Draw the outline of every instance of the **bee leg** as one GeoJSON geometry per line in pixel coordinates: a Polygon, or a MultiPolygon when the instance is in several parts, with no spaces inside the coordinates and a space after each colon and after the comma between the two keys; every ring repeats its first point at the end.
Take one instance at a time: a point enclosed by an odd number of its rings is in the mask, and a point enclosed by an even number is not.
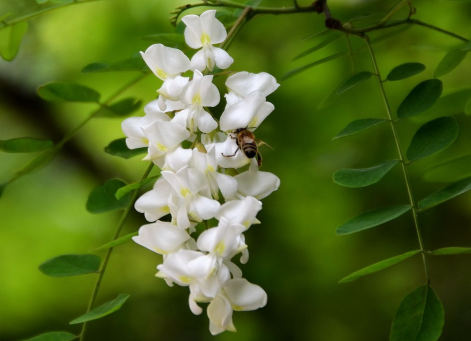
{"type": "Polygon", "coordinates": [[[227,157],[234,157],[237,153],[239,151],[240,147],[238,147],[234,153],[235,154],[229,155],[224,155],[224,153],[221,153],[222,156],[227,157]]]}
{"type": "Polygon", "coordinates": [[[258,151],[256,155],[257,161],[257,163],[259,167],[262,165],[262,157],[260,153],[258,151]]]}

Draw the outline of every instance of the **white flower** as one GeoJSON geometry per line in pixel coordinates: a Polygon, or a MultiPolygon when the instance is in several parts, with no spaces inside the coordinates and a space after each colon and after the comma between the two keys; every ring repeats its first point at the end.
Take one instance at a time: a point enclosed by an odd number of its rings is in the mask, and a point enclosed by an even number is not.
{"type": "Polygon", "coordinates": [[[215,154],[218,165],[223,168],[239,168],[244,166],[248,164],[250,160],[239,147],[236,141],[236,137],[229,134],[224,142],[220,142],[215,144],[215,154]]]}
{"type": "Polygon", "coordinates": [[[211,192],[213,198],[217,200],[219,198],[218,191],[220,190],[225,199],[230,199],[234,197],[237,191],[237,181],[232,177],[228,175],[217,172],[217,165],[214,146],[211,146],[206,153],[199,152],[195,147],[192,158],[190,162],[190,166],[197,169],[206,176],[211,192]]]}
{"type": "Polygon", "coordinates": [[[141,117],[132,117],[128,118],[123,121],[121,126],[124,133],[127,137],[126,144],[129,149],[134,149],[149,146],[149,141],[145,135],[142,129],[146,127],[152,123],[158,121],[169,121],[170,117],[166,114],[160,110],[157,104],[157,100],[154,100],[146,105],[144,108],[145,116],[141,117]]]}
{"type": "Polygon", "coordinates": [[[193,56],[191,63],[191,70],[196,69],[202,71],[207,67],[211,72],[215,65],[221,69],[227,69],[234,61],[225,50],[212,46],[222,42],[226,39],[227,34],[223,24],[215,18],[216,10],[210,10],[203,13],[199,16],[195,15],[187,15],[181,19],[187,26],[184,32],[186,42],[191,48],[196,49],[203,48],[193,56]]]}
{"type": "Polygon", "coordinates": [[[244,196],[251,196],[256,198],[260,200],[266,197],[279,188],[280,182],[279,178],[272,173],[259,171],[257,163],[255,159],[253,159],[250,166],[249,170],[243,173],[236,175],[235,177],[238,183],[238,193],[244,196]]]}
{"type": "Polygon", "coordinates": [[[140,52],[145,62],[156,76],[164,82],[162,86],[158,91],[160,95],[158,101],[159,106],[162,111],[170,111],[182,109],[184,107],[180,101],[179,103],[179,97],[183,89],[187,84],[190,78],[186,77],[181,77],[181,74],[190,69],[190,61],[186,55],[178,49],[167,47],[161,44],[153,44],[144,53],[140,52]]]}
{"type": "Polygon", "coordinates": [[[243,99],[235,104],[226,107],[220,118],[220,127],[222,131],[231,131],[240,128],[252,128],[252,130],[260,125],[260,124],[274,109],[273,103],[266,102],[266,99],[263,93],[259,91],[254,92],[252,92],[243,99]]]}
{"type": "Polygon", "coordinates": [[[233,310],[238,311],[248,311],[257,309],[265,306],[267,302],[267,294],[260,286],[249,283],[246,279],[232,279],[225,284],[220,293],[216,298],[212,300],[207,309],[207,313],[210,320],[210,331],[212,335],[216,335],[227,330],[228,331],[236,331],[232,321],[233,310]]]}
{"type": "Polygon", "coordinates": [[[188,127],[191,132],[196,132],[197,128],[204,133],[208,133],[217,128],[217,123],[214,119],[203,107],[214,107],[220,102],[220,95],[218,89],[212,82],[213,76],[211,75],[203,76],[203,74],[197,70],[195,70],[194,77],[185,88],[181,96],[181,101],[189,107],[177,113],[172,121],[177,123],[184,127],[188,127]]]}
{"type": "Polygon", "coordinates": [[[175,194],[179,197],[177,218],[177,225],[182,228],[186,228],[190,226],[190,222],[189,217],[198,222],[211,219],[215,216],[220,207],[220,203],[216,200],[210,199],[211,196],[208,184],[204,175],[196,169],[184,167],[176,173],[168,171],[161,171],[162,175],[172,187],[175,194]]]}
{"type": "Polygon", "coordinates": [[[139,230],[139,235],[131,238],[137,243],[149,249],[150,250],[160,254],[167,254],[171,252],[174,252],[182,248],[184,244],[190,237],[186,230],[181,229],[167,222],[159,221],[155,223],[142,226],[139,230]]]}
{"type": "Polygon", "coordinates": [[[135,203],[135,209],[139,212],[144,214],[147,221],[153,222],[170,213],[170,209],[172,188],[164,178],[160,178],[154,185],[153,189],[147,192],[140,197],[138,199],[135,203]]]}
{"type": "Polygon", "coordinates": [[[224,219],[231,224],[239,224],[245,226],[246,229],[250,227],[252,224],[256,223],[258,224],[259,222],[256,218],[257,213],[262,209],[262,203],[258,200],[251,196],[247,196],[247,197],[240,200],[234,200],[226,203],[222,205],[216,216],[218,220],[224,219]]]}
{"type": "Polygon", "coordinates": [[[225,96],[228,106],[232,105],[240,101],[254,91],[260,91],[265,97],[274,92],[279,86],[275,78],[269,74],[264,72],[257,74],[247,72],[239,72],[229,77],[225,83],[229,91],[225,96]]]}
{"type": "Polygon", "coordinates": [[[145,160],[153,160],[157,165],[161,167],[163,163],[163,157],[169,152],[174,150],[185,140],[190,136],[188,131],[180,125],[171,121],[170,122],[162,121],[157,121],[142,129],[146,138],[149,140],[149,153],[145,160]]]}
{"type": "Polygon", "coordinates": [[[211,228],[202,232],[197,241],[197,245],[200,250],[209,252],[219,257],[231,259],[236,254],[248,247],[241,239],[241,234],[246,230],[245,226],[238,224],[231,224],[225,219],[222,217],[217,227],[211,228]]]}

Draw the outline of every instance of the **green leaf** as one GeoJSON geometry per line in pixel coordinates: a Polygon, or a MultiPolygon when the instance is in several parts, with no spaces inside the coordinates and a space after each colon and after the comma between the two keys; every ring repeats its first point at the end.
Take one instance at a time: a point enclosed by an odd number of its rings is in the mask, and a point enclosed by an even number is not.
{"type": "Polygon", "coordinates": [[[11,153],[27,153],[41,151],[51,148],[55,144],[50,140],[46,140],[36,139],[25,137],[27,138],[18,138],[7,140],[0,140],[0,151],[11,153]]]}
{"type": "Polygon", "coordinates": [[[347,54],[343,52],[339,53],[337,53],[327,57],[306,65],[292,70],[288,72],[282,76],[282,80],[285,80],[290,78],[311,68],[325,63],[336,59],[342,57],[347,56],[347,54]]]}
{"type": "Polygon", "coordinates": [[[105,152],[109,154],[121,157],[127,159],[142,154],[147,153],[148,148],[144,147],[142,148],[132,149],[132,150],[127,147],[126,142],[125,143],[126,138],[123,138],[112,141],[106,148],[105,146],[105,152]]]}
{"type": "Polygon", "coordinates": [[[138,182],[133,183],[121,188],[116,192],[115,196],[118,200],[131,191],[139,189],[148,183],[159,177],[159,174],[155,176],[149,177],[142,180],[138,182]]]}
{"type": "Polygon", "coordinates": [[[447,161],[432,168],[427,171],[424,176],[424,180],[431,182],[451,182],[460,180],[470,175],[471,175],[471,155],[466,155],[458,158],[447,161]]]}
{"type": "Polygon", "coordinates": [[[111,118],[127,116],[136,111],[141,107],[142,101],[138,100],[134,98],[126,98],[112,104],[108,106],[103,107],[94,117],[100,117],[111,118]]]}
{"type": "Polygon", "coordinates": [[[390,81],[396,81],[408,78],[413,76],[424,71],[426,68],[424,64],[418,63],[405,63],[396,67],[388,74],[387,79],[390,81]]]}
{"type": "Polygon", "coordinates": [[[306,50],[298,55],[294,58],[293,57],[293,61],[297,60],[303,57],[313,53],[327,46],[336,41],[342,37],[342,35],[338,35],[334,36],[331,36],[326,39],[320,43],[306,50]]]}
{"type": "Polygon", "coordinates": [[[134,232],[127,235],[117,239],[113,241],[103,245],[97,248],[90,251],[91,252],[96,252],[109,249],[109,248],[113,248],[120,245],[125,243],[130,240],[133,236],[137,236],[138,234],[138,232],[134,232]]]}
{"type": "Polygon", "coordinates": [[[102,305],[77,318],[70,322],[70,324],[76,324],[85,322],[101,318],[110,314],[120,309],[125,302],[131,295],[125,294],[119,294],[117,298],[102,305]]]}
{"type": "Polygon", "coordinates": [[[471,176],[462,180],[452,184],[438,191],[427,197],[419,202],[419,209],[427,209],[442,203],[451,199],[466,192],[471,190],[471,176]]]}
{"type": "Polygon", "coordinates": [[[408,95],[400,105],[397,111],[397,115],[400,119],[417,115],[423,112],[428,109],[439,99],[443,89],[443,85],[441,81],[437,79],[429,79],[418,84],[408,95]]]}
{"type": "Polygon", "coordinates": [[[39,270],[45,275],[53,277],[66,277],[98,272],[100,263],[100,257],[93,255],[66,254],[47,260],[39,266],[39,270]]]}
{"type": "Polygon", "coordinates": [[[362,71],[352,76],[343,83],[337,91],[337,95],[339,95],[353,87],[362,82],[368,79],[372,76],[372,72],[362,71]]]}
{"type": "Polygon", "coordinates": [[[439,77],[443,76],[447,74],[459,66],[466,56],[468,52],[459,49],[455,49],[449,51],[440,62],[434,72],[434,77],[439,77]]]}
{"type": "MultiPolygon", "coordinates": [[[[263,0],[249,0],[244,3],[245,6],[249,6],[253,8],[257,8],[263,0]]],[[[237,18],[240,17],[243,12],[243,9],[236,9],[238,10],[234,11],[233,16],[237,18]]]]}
{"type": "Polygon", "coordinates": [[[0,197],[2,196],[4,191],[8,184],[8,182],[0,184],[0,197]]]}
{"type": "Polygon", "coordinates": [[[69,341],[73,340],[77,338],[76,336],[70,333],[66,332],[49,332],[34,337],[24,341],[69,341]]]}
{"type": "Polygon", "coordinates": [[[335,172],[333,178],[336,183],[343,186],[355,188],[363,187],[371,185],[376,183],[380,181],[400,160],[389,160],[369,168],[357,169],[342,169],[335,172]]]}
{"type": "Polygon", "coordinates": [[[139,54],[129,59],[124,60],[113,63],[108,63],[98,62],[92,63],[84,67],[81,71],[83,73],[107,72],[126,71],[149,71],[147,66],[139,54]]]}
{"type": "Polygon", "coordinates": [[[442,304],[440,300],[432,288],[428,284],[418,288],[406,296],[401,303],[393,322],[390,337],[390,341],[434,341],[438,340],[441,334],[444,323],[444,312],[442,304]]]}
{"type": "Polygon", "coordinates": [[[71,83],[67,83],[53,82],[39,87],[37,90],[38,95],[42,98],[49,101],[58,102],[99,102],[100,94],[94,90],[88,87],[76,84],[71,83]]]}
{"type": "Polygon", "coordinates": [[[342,279],[339,283],[344,283],[353,281],[359,278],[379,271],[392,266],[421,252],[421,250],[413,250],[415,251],[410,251],[406,253],[393,257],[387,259],[376,263],[357,271],[342,279]]]}
{"type": "Polygon", "coordinates": [[[111,179],[113,180],[108,180],[105,184],[98,187],[93,190],[90,194],[87,201],[86,206],[87,210],[91,213],[101,213],[126,208],[130,201],[131,197],[131,193],[129,193],[117,201],[115,194],[117,190],[127,185],[126,183],[118,179],[111,179]]]}
{"type": "Polygon", "coordinates": [[[310,35],[302,39],[302,41],[306,41],[310,39],[324,37],[324,36],[333,35],[334,33],[335,32],[329,29],[325,29],[327,30],[317,32],[310,35]]]}
{"type": "Polygon", "coordinates": [[[24,35],[27,31],[28,25],[26,21],[22,21],[4,29],[0,36],[0,54],[3,59],[7,61],[11,61],[15,58],[17,54],[24,35]]]}
{"type": "Polygon", "coordinates": [[[412,209],[412,206],[408,205],[398,205],[396,206],[389,206],[371,210],[364,213],[348,221],[341,226],[336,231],[337,235],[341,235],[350,234],[377,226],[397,218],[412,209]]]}
{"type": "Polygon", "coordinates": [[[451,145],[457,138],[459,129],[458,124],[455,118],[448,116],[441,117],[426,123],[416,132],[407,151],[407,156],[410,161],[416,161],[426,157],[430,156],[439,152],[451,145]]]}
{"type": "Polygon", "coordinates": [[[454,255],[466,253],[471,253],[471,248],[465,247],[445,247],[447,248],[443,248],[428,252],[427,254],[436,256],[437,255],[454,255]]]}
{"type": "Polygon", "coordinates": [[[354,134],[355,134],[373,126],[380,124],[387,121],[388,120],[382,119],[374,119],[369,118],[365,119],[361,119],[350,122],[338,135],[332,139],[336,139],[354,134]]]}

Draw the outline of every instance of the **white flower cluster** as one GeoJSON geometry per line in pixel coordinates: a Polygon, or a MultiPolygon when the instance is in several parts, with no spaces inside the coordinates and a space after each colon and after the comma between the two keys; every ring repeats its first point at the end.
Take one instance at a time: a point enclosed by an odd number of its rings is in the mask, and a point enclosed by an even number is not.
{"type": "Polygon", "coordinates": [[[189,305],[193,314],[200,314],[202,310],[197,303],[209,303],[207,310],[210,321],[210,332],[215,335],[226,330],[236,331],[232,321],[232,311],[254,310],[266,305],[267,296],[264,290],[242,278],[242,270],[230,260],[241,252],[241,263],[247,263],[249,256],[243,233],[253,224],[261,223],[255,217],[262,207],[260,200],[279,188],[280,181],[275,175],[258,170],[258,142],[251,133],[275,108],[265,98],[279,86],[273,76],[266,73],[254,74],[246,72],[236,73],[227,78],[227,104],[218,124],[207,108],[216,106],[220,100],[219,90],[212,82],[214,75],[204,75],[201,71],[228,68],[234,60],[225,51],[212,45],[226,40],[226,29],[215,17],[215,10],[210,10],[198,16],[189,14],[182,19],[186,26],[185,39],[190,48],[201,48],[190,61],[182,51],[159,44],[150,46],[142,56],[155,75],[163,81],[158,99],[144,106],[145,116],[128,118],[121,125],[127,137],[126,142],[130,149],[148,147],[148,153],[144,160],[150,160],[161,169],[161,176],[150,191],[141,196],[134,206],[151,223],[141,227],[133,241],[163,256],[163,264],[158,265],[157,277],[161,277],[171,286],[175,283],[190,288],[189,305]],[[206,222],[206,229],[197,236],[196,224],[206,222]],[[159,221],[166,214],[171,214],[171,222],[159,221]],[[209,227],[211,218],[218,220],[217,227],[209,227]],[[193,71],[193,77],[181,76],[189,70],[193,71]],[[242,172],[236,170],[250,163],[249,168],[242,172]],[[192,146],[184,149],[182,144],[192,146]],[[244,139],[239,137],[245,131],[244,139]]]}

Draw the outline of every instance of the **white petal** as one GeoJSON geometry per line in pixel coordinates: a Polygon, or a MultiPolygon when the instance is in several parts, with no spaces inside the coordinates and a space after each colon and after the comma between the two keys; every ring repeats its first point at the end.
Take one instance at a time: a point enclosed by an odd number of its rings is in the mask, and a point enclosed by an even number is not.
{"type": "Polygon", "coordinates": [[[185,128],[174,122],[157,121],[153,123],[147,127],[143,129],[145,135],[149,140],[151,145],[164,154],[171,149],[175,148],[179,144],[190,136],[190,134],[185,128]]]}
{"type": "MultiPolygon", "coordinates": [[[[170,117],[161,110],[158,103],[158,100],[154,100],[150,102],[144,107],[144,111],[146,115],[147,116],[157,118],[161,120],[168,121],[170,120],[170,117]]],[[[151,123],[153,122],[149,122],[149,124],[151,123]]]]}
{"type": "Polygon", "coordinates": [[[139,230],[139,235],[131,238],[137,243],[151,250],[160,254],[166,254],[175,251],[181,247],[190,237],[186,231],[166,222],[161,222],[159,221],[155,223],[142,226],[139,230]]]}
{"type": "Polygon", "coordinates": [[[262,203],[258,200],[251,196],[247,196],[247,197],[241,200],[235,200],[228,202],[221,206],[221,208],[215,218],[219,220],[223,219],[227,220],[230,224],[239,224],[243,225],[247,228],[252,225],[258,212],[262,209],[262,203]]]}
{"type": "Polygon", "coordinates": [[[192,150],[186,149],[179,147],[172,152],[166,154],[165,159],[165,163],[161,170],[169,170],[175,172],[177,172],[184,167],[188,165],[190,160],[192,156],[192,150]]]}
{"type": "Polygon", "coordinates": [[[209,10],[201,14],[200,18],[201,22],[202,30],[209,36],[211,44],[217,44],[222,42],[227,38],[227,33],[223,24],[219,20],[215,18],[216,10],[209,10]]]}
{"type": "Polygon", "coordinates": [[[202,108],[198,111],[197,125],[199,130],[204,133],[209,133],[215,129],[217,128],[217,123],[211,114],[210,114],[202,108]]]}
{"type": "Polygon", "coordinates": [[[201,105],[201,106],[208,107],[213,107],[219,104],[220,99],[220,95],[218,90],[216,86],[212,83],[213,79],[213,75],[208,75],[203,77],[200,87],[201,105]]]}
{"type": "Polygon", "coordinates": [[[162,85],[162,86],[157,92],[164,97],[173,101],[180,101],[180,96],[182,92],[185,87],[189,82],[189,77],[184,77],[178,76],[174,78],[167,78],[162,85]]]}
{"type": "Polygon", "coordinates": [[[149,191],[144,194],[136,201],[135,205],[135,209],[139,212],[144,213],[146,220],[151,221],[156,221],[170,212],[168,205],[168,198],[171,192],[171,188],[169,184],[165,180],[161,178],[155,184],[153,190],[149,191]]]}
{"type": "Polygon", "coordinates": [[[199,315],[202,313],[203,309],[197,305],[196,301],[195,303],[195,298],[193,293],[190,293],[189,298],[189,303],[190,309],[194,315],[199,315]]]}
{"type": "Polygon", "coordinates": [[[231,304],[232,308],[237,311],[248,311],[257,309],[265,306],[267,302],[267,294],[260,286],[249,283],[247,280],[242,278],[243,279],[235,279],[228,281],[224,287],[228,299],[231,304]]]}
{"type": "Polygon", "coordinates": [[[202,47],[201,37],[203,33],[199,16],[195,15],[187,15],[182,18],[182,20],[186,25],[184,33],[186,43],[192,48],[195,49],[202,47]]]}
{"type": "Polygon", "coordinates": [[[221,69],[225,69],[229,67],[233,64],[234,60],[226,51],[220,48],[214,47],[213,50],[213,54],[214,52],[216,66],[221,69]]]}
{"type": "Polygon", "coordinates": [[[198,70],[202,72],[203,71],[206,69],[206,65],[205,52],[202,48],[201,50],[194,54],[191,60],[190,70],[198,70]]]}
{"type": "Polygon", "coordinates": [[[263,172],[253,169],[258,168],[255,161],[253,161],[249,170],[236,176],[235,177],[238,183],[238,192],[245,196],[251,196],[256,198],[260,200],[266,197],[279,188],[280,182],[279,178],[273,174],[268,172],[263,172]]]}
{"type": "Polygon", "coordinates": [[[269,74],[264,72],[257,74],[250,73],[245,71],[243,72],[239,72],[229,77],[228,78],[225,84],[229,90],[239,96],[244,97],[255,91],[260,91],[266,97],[270,94],[274,92],[279,86],[275,78],[269,74]]]}
{"type": "Polygon", "coordinates": [[[265,119],[274,109],[274,105],[273,104],[269,102],[264,102],[260,107],[257,113],[253,119],[252,119],[248,125],[248,127],[255,128],[259,126],[265,119]]]}
{"type": "Polygon", "coordinates": [[[216,335],[226,330],[234,332],[236,331],[232,321],[232,315],[233,311],[231,306],[227,299],[219,295],[214,299],[212,300],[207,309],[207,313],[210,320],[210,331],[212,335],[216,335]]]}
{"type": "Polygon", "coordinates": [[[196,210],[201,218],[205,220],[209,220],[215,216],[220,207],[220,203],[218,201],[211,199],[205,197],[200,195],[197,195],[194,202],[196,210]]]}
{"type": "Polygon", "coordinates": [[[154,44],[149,47],[145,52],[146,53],[140,52],[145,62],[158,78],[164,80],[168,77],[174,77],[190,69],[190,62],[187,56],[181,51],[177,49],[163,46],[162,44],[154,44]]]}
{"type": "Polygon", "coordinates": [[[220,120],[220,127],[222,131],[227,131],[234,130],[240,128],[244,128],[249,127],[249,124],[253,119],[259,111],[262,105],[267,101],[261,92],[253,92],[241,101],[233,105],[227,107],[222,114],[220,120]]]}
{"type": "Polygon", "coordinates": [[[214,176],[215,178],[218,186],[223,196],[226,200],[231,199],[236,195],[237,191],[237,180],[236,180],[232,177],[228,175],[216,172],[215,171],[214,176]]]}

